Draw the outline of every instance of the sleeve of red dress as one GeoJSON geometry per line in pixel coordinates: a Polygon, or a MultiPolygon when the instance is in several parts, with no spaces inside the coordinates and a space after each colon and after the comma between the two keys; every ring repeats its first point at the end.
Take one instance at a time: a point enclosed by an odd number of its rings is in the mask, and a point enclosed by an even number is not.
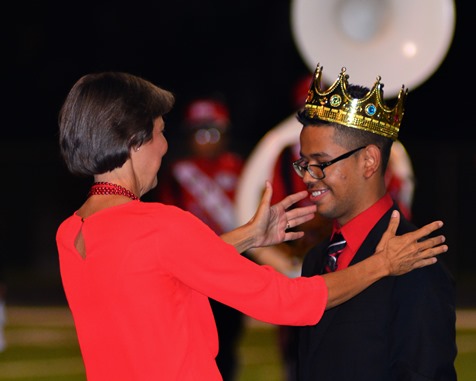
{"type": "Polygon", "coordinates": [[[287,325],[311,325],[316,324],[324,312],[328,297],[327,288],[322,277],[317,276],[309,278],[305,277],[289,278],[268,266],[260,266],[239,254],[232,246],[225,243],[210,229],[191,214],[177,209],[177,215],[169,216],[169,221],[174,220],[178,222],[168,227],[166,232],[161,232],[158,244],[161,264],[176,278],[193,289],[209,297],[235,308],[256,319],[274,324],[287,325]]]}

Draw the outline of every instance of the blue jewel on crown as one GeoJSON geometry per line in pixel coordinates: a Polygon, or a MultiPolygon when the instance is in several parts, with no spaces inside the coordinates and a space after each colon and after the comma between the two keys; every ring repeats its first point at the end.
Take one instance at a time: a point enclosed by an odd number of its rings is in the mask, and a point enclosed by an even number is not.
{"type": "Polygon", "coordinates": [[[365,110],[366,114],[369,116],[373,116],[376,112],[376,106],[374,104],[370,103],[371,104],[366,105],[365,110]]]}

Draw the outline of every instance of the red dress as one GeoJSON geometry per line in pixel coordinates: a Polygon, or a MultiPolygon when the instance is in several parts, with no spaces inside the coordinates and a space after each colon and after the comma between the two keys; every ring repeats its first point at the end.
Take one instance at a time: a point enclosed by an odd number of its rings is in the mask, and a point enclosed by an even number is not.
{"type": "Polygon", "coordinates": [[[64,221],[57,231],[57,242],[63,286],[75,323],[88,381],[200,380],[207,381],[222,380],[215,362],[218,339],[208,297],[214,298],[253,317],[273,324],[314,325],[322,316],[327,299],[327,289],[322,277],[290,279],[267,266],[259,266],[242,256],[230,245],[221,240],[212,230],[191,214],[176,207],[157,203],[131,202],[100,211],[83,221],[76,213],[64,221]],[[86,243],[87,258],[83,259],[75,249],[74,240],[81,229],[86,243]]]}

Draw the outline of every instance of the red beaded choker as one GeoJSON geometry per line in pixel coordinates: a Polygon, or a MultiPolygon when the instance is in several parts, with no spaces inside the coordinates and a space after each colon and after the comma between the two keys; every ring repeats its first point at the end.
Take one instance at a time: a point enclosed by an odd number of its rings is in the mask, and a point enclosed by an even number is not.
{"type": "Polygon", "coordinates": [[[140,200],[135,194],[123,187],[119,185],[107,182],[94,182],[88,194],[88,197],[95,195],[120,195],[125,196],[133,200],[140,200]]]}

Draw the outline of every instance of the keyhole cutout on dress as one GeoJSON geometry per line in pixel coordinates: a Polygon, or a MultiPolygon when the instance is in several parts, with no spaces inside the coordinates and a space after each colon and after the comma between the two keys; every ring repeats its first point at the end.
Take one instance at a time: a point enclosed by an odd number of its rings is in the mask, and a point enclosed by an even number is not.
{"type": "Polygon", "coordinates": [[[74,244],[76,249],[82,258],[85,259],[86,257],[86,249],[84,239],[82,232],[82,230],[81,229],[76,237],[75,242],[74,244]]]}

